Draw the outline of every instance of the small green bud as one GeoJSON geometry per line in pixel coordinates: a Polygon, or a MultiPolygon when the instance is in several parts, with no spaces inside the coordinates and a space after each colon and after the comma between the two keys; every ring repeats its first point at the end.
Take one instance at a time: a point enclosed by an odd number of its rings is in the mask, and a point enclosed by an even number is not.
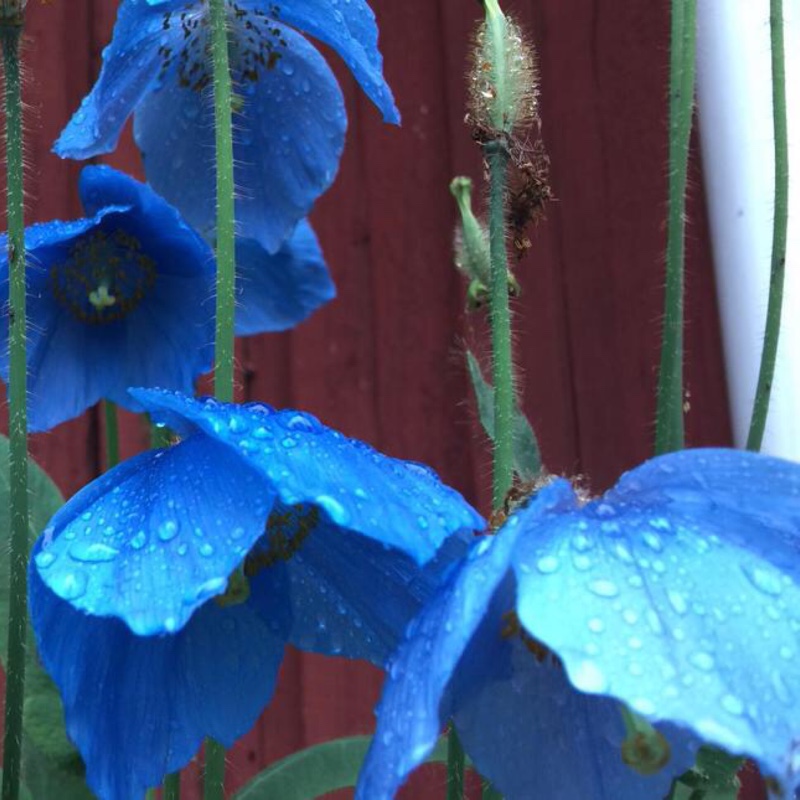
{"type": "Polygon", "coordinates": [[[496,0],[484,0],[486,16],[477,33],[472,58],[472,67],[469,74],[470,120],[476,128],[476,137],[481,141],[488,141],[501,135],[510,136],[537,118],[537,79],[533,49],[525,40],[521,30],[515,21],[503,14],[496,0]]]}
{"type": "Polygon", "coordinates": [[[485,287],[489,285],[490,264],[489,234],[485,225],[474,216],[471,203],[472,181],[466,177],[457,177],[450,183],[450,190],[456,201],[462,219],[456,229],[454,249],[456,267],[472,281],[485,287]]]}
{"type": "Polygon", "coordinates": [[[626,737],[622,744],[622,761],[640,774],[647,776],[656,774],[669,762],[671,755],[670,745],[662,734],[658,731],[645,719],[623,705],[621,710],[626,730],[626,737]]]}

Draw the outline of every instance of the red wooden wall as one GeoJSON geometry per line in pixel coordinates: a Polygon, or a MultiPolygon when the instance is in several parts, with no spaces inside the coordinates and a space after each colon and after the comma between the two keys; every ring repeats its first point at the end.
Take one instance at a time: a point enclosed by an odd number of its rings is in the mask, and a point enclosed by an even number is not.
{"type": "MultiPolygon", "coordinates": [[[[487,510],[489,460],[476,421],[463,368],[464,341],[480,340],[481,326],[464,317],[464,286],[450,264],[454,206],[448,192],[449,179],[458,173],[481,179],[481,162],[464,124],[464,69],[469,37],[481,7],[473,0],[374,0],[386,69],[405,120],[401,129],[386,127],[343,68],[334,63],[348,99],[351,127],[338,179],[312,216],[339,288],[339,298],[294,332],[242,340],[238,351],[240,397],[308,409],[328,423],[393,455],[428,462],[448,481],[487,510]]],[[[668,2],[600,3],[596,0],[506,0],[538,47],[542,80],[541,109],[555,199],[517,272],[524,291],[516,306],[516,358],[525,405],[539,435],[546,464],[552,471],[588,475],[595,490],[606,488],[621,471],[647,458],[652,448],[655,380],[661,312],[665,228],[668,2]]],[[[53,157],[49,147],[97,75],[100,50],[108,40],[117,5],[113,0],[71,0],[44,5],[29,3],[26,98],[28,102],[29,221],[80,216],[75,186],[79,165],[53,157]]],[[[370,668],[290,652],[285,662],[277,697],[254,731],[230,754],[230,789],[242,784],[263,764],[309,744],[344,734],[369,732],[381,677],[370,668]]],[[[701,177],[696,151],[692,157],[688,214],[687,427],[691,445],[726,445],[730,434],[701,177]]],[[[68,495],[96,475],[102,462],[102,429],[95,412],[32,440],[32,451],[68,495]]],[[[136,153],[128,139],[108,162],[140,175],[136,153]]],[[[125,455],[145,445],[139,425],[128,419],[124,432],[125,455]]]]}

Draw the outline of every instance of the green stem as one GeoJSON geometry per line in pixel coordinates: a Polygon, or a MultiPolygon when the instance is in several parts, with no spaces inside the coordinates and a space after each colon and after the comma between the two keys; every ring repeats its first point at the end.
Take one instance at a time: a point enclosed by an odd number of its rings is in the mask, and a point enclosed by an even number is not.
{"type": "Polygon", "coordinates": [[[225,0],[210,0],[210,15],[212,30],[216,147],[217,218],[216,225],[216,250],[217,270],[216,303],[215,368],[214,382],[215,394],[218,399],[229,402],[233,399],[234,363],[235,257],[234,171],[232,125],[232,84],[229,66],[227,25],[225,0]]]}
{"type": "Polygon", "coordinates": [[[774,214],[770,285],[765,333],[759,374],[747,445],[748,449],[758,451],[761,447],[769,407],[776,362],[782,312],[787,241],[789,180],[785,61],[784,48],[784,28],[782,0],[771,0],[770,11],[770,21],[772,48],[772,79],[775,175],[774,214]]]}
{"type": "Polygon", "coordinates": [[[107,471],[116,466],[119,462],[119,431],[117,410],[115,404],[109,401],[103,401],[105,424],[106,466],[107,471]]]}
{"type": "Polygon", "coordinates": [[[685,199],[694,92],[696,27],[696,0],[672,0],[671,62],[670,67],[669,175],[666,264],[665,308],[656,418],[656,454],[679,450],[684,446],[683,387],[683,326],[685,199]]]}
{"type": "MultiPolygon", "coordinates": [[[[217,211],[216,230],[216,256],[217,266],[216,299],[215,363],[214,384],[215,396],[222,401],[232,402],[234,392],[234,324],[235,302],[235,237],[234,170],[232,124],[232,84],[229,65],[227,21],[225,0],[209,0],[212,39],[215,122],[217,211]]],[[[212,739],[207,739],[205,746],[204,800],[224,800],[225,749],[212,739]]]]}
{"type": "Polygon", "coordinates": [[[462,800],[464,793],[465,755],[455,728],[451,723],[448,739],[447,760],[447,791],[446,796],[447,800],[462,800]]]}
{"type": "Polygon", "coordinates": [[[513,483],[513,416],[514,400],[510,314],[508,290],[508,270],[506,244],[505,208],[506,178],[509,155],[502,142],[496,141],[485,145],[484,152],[489,166],[490,180],[489,232],[490,240],[490,317],[492,341],[492,358],[494,399],[493,505],[495,509],[502,507],[506,496],[513,483]]]}
{"type": "Polygon", "coordinates": [[[19,45],[22,29],[21,11],[15,18],[4,17],[0,22],[0,41],[2,45],[5,80],[8,246],[10,282],[9,347],[10,351],[9,396],[11,554],[8,647],[6,667],[6,694],[2,800],[17,800],[19,793],[27,631],[27,592],[28,532],[29,525],[27,480],[26,347],[26,314],[22,115],[19,45]]]}
{"type": "Polygon", "coordinates": [[[490,782],[484,780],[482,787],[482,800],[503,800],[503,795],[498,792],[492,785],[490,782]]]}
{"type": "Polygon", "coordinates": [[[180,800],[180,771],[167,776],[164,782],[162,793],[163,800],[180,800]]]}
{"type": "Polygon", "coordinates": [[[224,800],[224,784],[225,762],[226,755],[224,747],[214,740],[209,738],[205,743],[205,767],[203,800],[224,800]]]}

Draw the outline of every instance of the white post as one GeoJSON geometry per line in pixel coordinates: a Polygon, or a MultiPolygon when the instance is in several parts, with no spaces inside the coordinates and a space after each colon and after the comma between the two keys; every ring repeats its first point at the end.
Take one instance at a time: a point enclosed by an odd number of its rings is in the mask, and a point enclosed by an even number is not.
{"type": "MultiPolygon", "coordinates": [[[[769,9],[769,0],[698,0],[698,100],[701,142],[735,445],[745,446],[755,390],[766,314],[772,239],[774,175],[769,9]]],[[[784,0],[790,168],[789,229],[783,321],[772,397],[762,451],[800,461],[800,0],[784,0]]]]}

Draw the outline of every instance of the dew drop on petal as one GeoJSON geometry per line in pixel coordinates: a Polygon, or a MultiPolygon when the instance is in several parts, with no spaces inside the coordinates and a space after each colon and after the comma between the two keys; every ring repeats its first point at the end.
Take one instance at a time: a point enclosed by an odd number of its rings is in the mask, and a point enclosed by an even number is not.
{"type": "Polygon", "coordinates": [[[344,526],[349,522],[350,516],[342,504],[331,496],[322,494],[324,495],[318,495],[315,499],[315,503],[321,507],[335,524],[344,526]]]}
{"type": "Polygon", "coordinates": [[[600,579],[591,582],[588,586],[591,592],[600,597],[611,598],[615,597],[619,594],[619,590],[616,584],[609,580],[600,579]]]}
{"type": "Polygon", "coordinates": [[[570,676],[571,681],[578,690],[590,693],[599,693],[604,691],[607,687],[607,679],[595,662],[590,660],[584,660],[570,676]]]}
{"type": "Polygon", "coordinates": [[[782,588],[779,576],[771,571],[756,565],[744,564],[742,568],[745,575],[753,586],[760,591],[771,596],[777,596],[781,594],[782,588]]]}
{"type": "Polygon", "coordinates": [[[37,554],[35,558],[36,565],[40,568],[44,569],[52,565],[56,561],[56,556],[53,552],[42,551],[37,554]]]}
{"type": "Polygon", "coordinates": [[[543,574],[551,574],[556,572],[559,568],[559,561],[555,556],[550,555],[542,557],[538,560],[536,566],[539,572],[543,574]]]}
{"type": "Polygon", "coordinates": [[[54,579],[51,584],[52,589],[62,598],[66,600],[74,600],[79,598],[85,594],[87,586],[87,577],[82,573],[78,573],[68,572],[57,575],[54,579]]]}
{"type": "Polygon", "coordinates": [[[105,544],[96,542],[92,543],[79,541],[71,545],[69,549],[69,554],[74,560],[87,563],[93,563],[110,562],[120,553],[117,549],[105,544]]]}
{"type": "Polygon", "coordinates": [[[179,527],[176,521],[172,520],[168,520],[158,526],[158,535],[161,540],[165,542],[172,541],[178,533],[179,527]]]}

